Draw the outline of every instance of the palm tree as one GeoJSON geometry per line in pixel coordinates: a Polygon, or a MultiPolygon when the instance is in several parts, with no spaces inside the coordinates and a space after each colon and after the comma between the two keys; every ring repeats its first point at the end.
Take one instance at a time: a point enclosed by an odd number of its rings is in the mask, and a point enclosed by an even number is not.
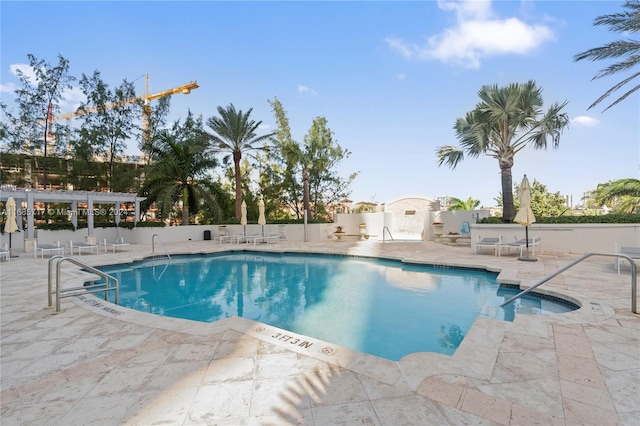
{"type": "Polygon", "coordinates": [[[490,86],[483,86],[478,95],[481,100],[472,111],[468,112],[465,117],[457,119],[454,128],[461,147],[443,146],[437,149],[438,165],[446,164],[453,169],[463,160],[465,155],[476,158],[484,154],[497,159],[500,167],[503,199],[503,222],[510,222],[515,215],[513,199],[513,187],[511,170],[514,163],[514,156],[530,144],[537,149],[546,149],[548,137],[556,149],[559,145],[561,132],[569,125],[568,115],[560,112],[567,105],[566,101],[561,104],[555,103],[543,114],[541,109],[543,104],[542,89],[538,88],[533,80],[524,84],[514,83],[506,87],[490,86]]]}
{"type": "MultiPolygon", "coordinates": [[[[600,47],[590,49],[574,56],[576,62],[584,59],[599,60],[613,58],[624,58],[619,61],[599,71],[592,79],[593,80],[629,70],[640,64],[640,41],[627,39],[612,42],[600,47]]],[[[622,7],[628,9],[623,12],[599,16],[594,21],[594,25],[607,25],[611,31],[627,34],[637,34],[640,29],[640,0],[627,0],[622,7]]],[[[615,92],[640,75],[640,70],[625,78],[606,92],[590,105],[589,109],[595,106],[615,92]]],[[[639,89],[640,85],[635,85],[606,108],[605,111],[620,102],[639,89]]]]}
{"type": "Polygon", "coordinates": [[[480,200],[476,200],[471,197],[469,197],[466,201],[453,197],[449,201],[449,210],[473,210],[480,204],[480,200]]]}
{"type": "Polygon", "coordinates": [[[241,206],[243,197],[242,176],[240,164],[243,153],[255,150],[265,149],[264,146],[256,146],[261,142],[269,140],[275,133],[258,136],[256,131],[263,121],[250,120],[251,108],[245,113],[240,110],[236,110],[232,103],[226,109],[219,106],[217,109],[220,117],[212,117],[208,119],[207,124],[215,133],[210,135],[213,142],[215,152],[225,152],[229,154],[222,160],[227,164],[231,156],[234,164],[235,192],[235,211],[236,219],[240,219],[241,215],[241,206]]]}
{"type": "Polygon", "coordinates": [[[614,210],[626,213],[631,213],[640,208],[640,179],[627,178],[608,182],[604,184],[599,184],[594,192],[595,200],[596,204],[600,206],[607,204],[615,209],[614,210]]]}
{"type": "Polygon", "coordinates": [[[205,176],[209,170],[217,165],[217,161],[204,155],[208,145],[197,139],[185,139],[167,130],[161,132],[155,137],[156,142],[152,148],[153,162],[149,167],[148,175],[140,191],[141,195],[147,197],[145,207],[155,202],[165,216],[178,201],[182,200],[182,225],[189,225],[189,211],[196,213],[203,203],[216,212],[220,216],[216,197],[207,189],[208,181],[205,176]]]}

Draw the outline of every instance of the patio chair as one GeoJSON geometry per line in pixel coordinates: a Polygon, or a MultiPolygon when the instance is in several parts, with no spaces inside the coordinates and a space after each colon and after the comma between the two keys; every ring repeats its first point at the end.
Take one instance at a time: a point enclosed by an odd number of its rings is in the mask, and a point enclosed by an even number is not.
{"type": "Polygon", "coordinates": [[[10,261],[10,251],[7,247],[7,244],[3,244],[1,248],[0,249],[0,259],[4,259],[8,261],[10,261]]]}
{"type": "MultiPolygon", "coordinates": [[[[527,246],[527,242],[525,238],[519,239],[516,238],[518,237],[514,237],[514,241],[500,244],[500,250],[505,247],[508,251],[513,248],[520,250],[519,251],[519,256],[522,257],[523,253],[527,246]]],[[[538,246],[539,248],[539,252],[541,252],[541,239],[538,235],[537,237],[529,238],[528,247],[532,250],[531,255],[535,257],[535,247],[538,246]]]]}
{"type": "MultiPolygon", "coordinates": [[[[625,255],[630,257],[635,260],[636,259],[640,259],[640,247],[621,247],[617,242],[615,245],[615,253],[625,255]]],[[[615,266],[619,275],[620,273],[620,262],[627,259],[616,257],[615,260],[615,266]]]]}
{"type": "Polygon", "coordinates": [[[500,256],[500,246],[502,242],[502,236],[495,238],[494,237],[490,238],[481,238],[481,236],[478,236],[476,241],[474,245],[474,252],[477,256],[478,247],[492,247],[494,251],[494,256],[500,256]]]}
{"type": "Polygon", "coordinates": [[[36,240],[33,243],[33,249],[32,251],[35,258],[39,252],[43,259],[45,253],[50,255],[57,254],[64,255],[64,247],[61,246],[59,241],[55,241],[55,244],[38,244],[36,240]]]}
{"type": "Polygon", "coordinates": [[[98,245],[94,244],[90,244],[82,242],[74,242],[70,240],[68,243],[71,255],[75,254],[74,253],[74,249],[76,249],[78,253],[79,257],[81,255],[83,251],[88,251],[89,253],[94,252],[98,255],[98,245]]]}
{"type": "Polygon", "coordinates": [[[462,222],[462,223],[460,232],[462,237],[469,237],[470,235],[470,226],[469,222],[466,221],[462,222]]]}
{"type": "Polygon", "coordinates": [[[104,247],[104,251],[107,252],[107,247],[112,247],[113,249],[114,254],[120,246],[124,251],[125,246],[126,247],[128,251],[129,243],[124,241],[124,237],[120,237],[115,241],[108,241],[105,239],[102,240],[101,243],[104,247]]]}

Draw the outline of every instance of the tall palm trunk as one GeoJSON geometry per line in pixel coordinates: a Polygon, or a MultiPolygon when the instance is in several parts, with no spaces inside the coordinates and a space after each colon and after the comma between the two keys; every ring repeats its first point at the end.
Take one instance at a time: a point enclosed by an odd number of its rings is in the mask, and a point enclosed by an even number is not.
{"type": "Polygon", "coordinates": [[[182,211],[182,225],[184,226],[188,226],[189,224],[189,208],[188,189],[185,185],[182,189],[182,204],[183,202],[182,211]]]}
{"type": "Polygon", "coordinates": [[[512,162],[504,162],[500,161],[501,175],[502,190],[503,212],[502,219],[503,223],[510,223],[515,215],[515,211],[513,198],[512,167],[512,162]]]}
{"type": "Polygon", "coordinates": [[[233,154],[234,165],[235,181],[235,198],[236,196],[235,205],[235,215],[236,219],[241,219],[242,191],[242,179],[241,172],[240,163],[242,156],[241,151],[234,151],[233,154]]]}

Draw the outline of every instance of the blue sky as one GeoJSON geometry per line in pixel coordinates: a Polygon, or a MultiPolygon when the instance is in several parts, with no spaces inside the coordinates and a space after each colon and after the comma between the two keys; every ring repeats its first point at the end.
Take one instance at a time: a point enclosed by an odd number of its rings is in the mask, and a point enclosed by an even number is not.
{"type": "MultiPolygon", "coordinates": [[[[454,170],[437,165],[435,152],[440,145],[458,145],[453,128],[456,119],[475,107],[482,85],[534,81],[542,88],[546,106],[567,100],[571,126],[564,132],[558,150],[537,151],[530,148],[517,154],[512,172],[515,183],[525,175],[546,185],[550,191],[572,196],[576,205],[584,192],[607,180],[639,176],[640,93],[603,113],[604,106],[586,110],[591,103],[626,75],[591,81],[594,74],[609,63],[573,62],[573,55],[622,37],[592,23],[596,16],[622,11],[622,1],[490,1],[248,2],[183,2],[1,1],[0,95],[10,105],[16,84],[15,69],[27,63],[27,53],[55,64],[58,53],[70,60],[71,73],[77,77],[98,70],[113,88],[124,79],[135,80],[138,93],[144,93],[144,74],[149,73],[152,94],[196,80],[201,87],[187,95],[172,96],[171,120],[183,119],[189,110],[206,118],[216,115],[216,108],[231,103],[243,111],[253,107],[252,118],[262,121],[265,133],[274,129],[275,121],[267,100],[277,97],[287,110],[294,139],[302,141],[315,116],[325,116],[337,142],[352,153],[340,166],[342,176],[359,170],[351,196],[354,201],[388,202],[406,195],[472,197],[491,207],[501,188],[498,161],[489,157],[467,158],[454,170]]],[[[60,111],[73,111],[80,103],[79,91],[71,91],[60,111]]],[[[133,142],[127,153],[138,153],[133,142]]]]}

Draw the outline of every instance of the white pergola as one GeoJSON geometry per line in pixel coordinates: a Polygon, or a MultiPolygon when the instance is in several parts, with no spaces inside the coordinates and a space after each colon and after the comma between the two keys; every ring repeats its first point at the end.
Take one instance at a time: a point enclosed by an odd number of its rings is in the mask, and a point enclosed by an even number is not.
{"type": "MultiPolygon", "coordinates": [[[[9,197],[13,197],[17,205],[19,214],[26,214],[27,220],[26,238],[34,238],[35,234],[34,212],[36,203],[40,202],[67,203],[71,204],[71,222],[77,228],[78,208],[78,203],[86,203],[87,207],[88,235],[94,235],[94,205],[112,204],[115,212],[119,212],[121,203],[135,203],[135,219],[140,218],[140,202],[146,199],[146,197],[140,197],[136,194],[128,193],[76,191],[61,190],[57,191],[49,190],[37,190],[13,188],[8,185],[0,190],[0,202],[5,202],[9,197]],[[24,201],[26,209],[22,207],[24,201]]],[[[116,226],[120,221],[120,215],[115,213],[115,220],[116,226]]],[[[22,227],[22,220],[17,223],[22,227]]]]}

